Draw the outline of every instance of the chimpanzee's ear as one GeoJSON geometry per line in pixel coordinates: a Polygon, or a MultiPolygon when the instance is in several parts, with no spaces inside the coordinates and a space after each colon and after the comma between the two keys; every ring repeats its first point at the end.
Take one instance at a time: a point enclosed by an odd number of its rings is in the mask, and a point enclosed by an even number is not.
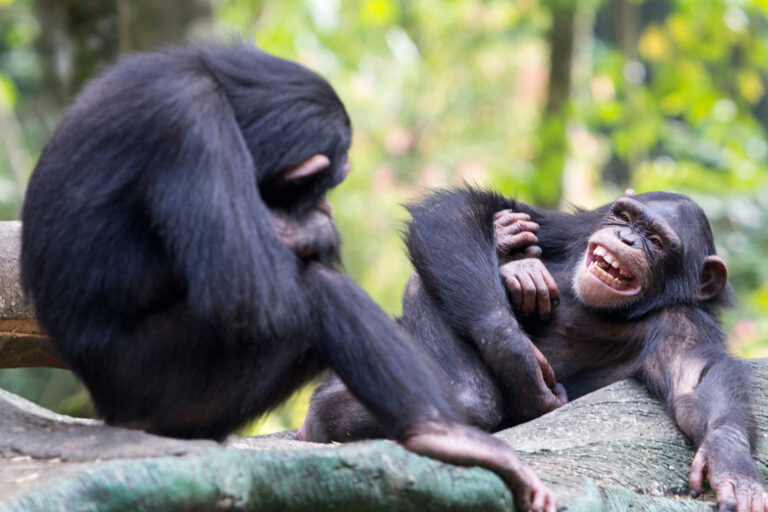
{"type": "Polygon", "coordinates": [[[728,274],[727,267],[723,259],[715,255],[710,255],[705,258],[704,266],[702,271],[700,289],[700,300],[707,301],[713,299],[723,290],[727,283],[727,278],[728,274]]]}
{"type": "Polygon", "coordinates": [[[311,176],[327,168],[331,163],[329,158],[322,154],[316,154],[305,161],[288,170],[283,176],[284,180],[288,182],[311,176]]]}

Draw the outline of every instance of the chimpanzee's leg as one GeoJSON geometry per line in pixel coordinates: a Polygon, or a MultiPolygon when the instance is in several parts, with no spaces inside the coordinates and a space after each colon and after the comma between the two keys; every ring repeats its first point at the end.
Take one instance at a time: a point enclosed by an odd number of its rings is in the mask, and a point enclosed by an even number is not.
{"type": "Polygon", "coordinates": [[[438,364],[447,379],[450,391],[461,407],[465,421],[470,424],[487,431],[496,431],[502,422],[506,407],[500,385],[473,345],[458,337],[449,324],[442,315],[433,298],[429,295],[418,274],[414,272],[408,282],[403,299],[403,314],[400,321],[405,330],[421,343],[426,351],[438,364]]]}
{"type": "Polygon", "coordinates": [[[524,421],[541,415],[561,405],[562,401],[553,391],[556,385],[551,367],[521,327],[512,309],[500,276],[493,218],[496,212],[515,207],[514,203],[494,193],[466,188],[453,191],[436,192],[409,208],[412,218],[406,237],[410,258],[430,295],[453,332],[474,345],[485,364],[499,382],[510,411],[514,411],[515,421],[524,421]]]}
{"type": "MultiPolygon", "coordinates": [[[[455,335],[443,319],[415,272],[410,278],[403,297],[403,314],[400,323],[423,347],[426,354],[437,363],[444,376],[444,381],[457,402],[465,422],[487,431],[494,431],[501,425],[504,408],[503,398],[497,383],[475,349],[455,335]]],[[[297,435],[297,439],[318,442],[341,442],[370,438],[385,437],[387,433],[379,422],[349,391],[337,375],[331,374],[318,388],[313,396],[307,416],[297,435]]]]}
{"type": "MultiPolygon", "coordinates": [[[[289,347],[284,344],[256,343],[243,335],[227,337],[217,328],[199,319],[185,303],[181,302],[164,312],[145,318],[136,328],[116,334],[102,352],[98,346],[92,347],[86,361],[80,368],[80,373],[91,391],[97,409],[109,424],[144,429],[157,434],[178,437],[207,437],[221,439],[235,428],[277,404],[321,369],[320,359],[311,347],[310,340],[289,347]]],[[[75,358],[72,365],[79,365],[79,360],[75,358]]]]}
{"type": "Polygon", "coordinates": [[[463,424],[462,414],[452,397],[450,388],[434,361],[361,290],[347,276],[320,265],[310,265],[302,281],[310,290],[315,299],[313,303],[319,328],[318,351],[345,383],[349,389],[380,421],[386,432],[414,452],[451,463],[482,466],[494,471],[505,480],[514,492],[517,507],[522,510],[545,510],[554,512],[557,500],[532,471],[521,463],[510,446],[481,431],[463,424]]]}

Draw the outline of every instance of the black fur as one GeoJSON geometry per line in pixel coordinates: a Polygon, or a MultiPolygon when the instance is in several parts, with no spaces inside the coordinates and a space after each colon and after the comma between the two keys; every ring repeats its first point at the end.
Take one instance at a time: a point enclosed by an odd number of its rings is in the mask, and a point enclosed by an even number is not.
{"type": "Polygon", "coordinates": [[[455,418],[439,374],[408,338],[354,283],[333,268],[337,258],[332,254],[304,262],[279,241],[270,220],[270,209],[281,209],[300,221],[344,176],[343,168],[350,143],[350,122],[341,102],[327,82],[304,68],[243,45],[227,47],[192,47],[127,57],[87,85],[44,149],[30,182],[23,211],[22,281],[35,303],[38,318],[63,357],[89,388],[98,411],[108,422],[175,436],[221,438],[239,425],[275,405],[328,363],[380,420],[387,435],[400,438],[416,421],[455,418]],[[327,155],[332,165],[322,173],[287,184],[281,179],[288,168],[316,154],[327,155]]]}
{"type": "MultiPolygon", "coordinates": [[[[665,219],[681,238],[682,246],[663,260],[653,261],[653,292],[629,306],[612,309],[591,309],[577,298],[571,285],[575,268],[580,265],[590,235],[604,225],[611,206],[568,214],[540,209],[486,191],[469,188],[433,192],[409,208],[412,217],[405,239],[416,271],[404,295],[402,325],[423,344],[451,384],[451,390],[464,406],[465,420],[491,432],[532,417],[515,409],[519,396],[534,393],[527,372],[537,367],[522,347],[528,338],[543,352],[571,399],[627,377],[637,377],[665,402],[676,421],[698,444],[713,421],[723,421],[752,437],[754,429],[749,411],[748,378],[742,364],[727,356],[724,335],[718,323],[718,310],[729,303],[730,285],[710,301],[697,298],[704,257],[715,254],[711,230],[703,211],[685,196],[658,192],[633,196],[635,200],[665,209],[665,219]],[[550,320],[514,313],[501,280],[493,227],[493,213],[506,209],[529,214],[540,227],[538,234],[542,260],[558,285],[561,303],[550,320]],[[681,390],[674,387],[690,371],[691,390],[681,390]],[[694,407],[685,391],[691,391],[694,407]]],[[[324,390],[335,389],[314,398],[306,421],[319,432],[345,431],[354,439],[357,431],[345,427],[343,407],[354,414],[362,436],[375,429],[361,420],[363,411],[342,401],[343,387],[331,378],[324,390]],[[334,418],[335,424],[316,425],[326,418],[334,418]]]]}

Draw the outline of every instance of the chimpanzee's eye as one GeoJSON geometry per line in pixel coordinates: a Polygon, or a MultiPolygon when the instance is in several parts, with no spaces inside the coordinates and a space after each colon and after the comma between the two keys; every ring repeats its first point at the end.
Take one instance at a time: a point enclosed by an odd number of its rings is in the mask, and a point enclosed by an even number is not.
{"type": "Polygon", "coordinates": [[[629,223],[632,221],[631,216],[625,211],[623,211],[618,214],[618,218],[624,222],[629,223]]]}
{"type": "Polygon", "coordinates": [[[650,242],[659,250],[663,249],[663,242],[660,237],[656,236],[657,235],[653,235],[649,237],[650,242]]]}

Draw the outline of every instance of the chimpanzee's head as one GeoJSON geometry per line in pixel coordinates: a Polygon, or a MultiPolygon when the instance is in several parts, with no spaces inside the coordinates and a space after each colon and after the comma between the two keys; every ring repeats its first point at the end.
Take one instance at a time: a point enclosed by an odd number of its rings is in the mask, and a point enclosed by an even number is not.
{"type": "Polygon", "coordinates": [[[577,296],[586,306],[601,310],[614,310],[634,318],[656,308],[677,304],[699,304],[718,301],[727,285],[727,268],[723,260],[715,254],[714,242],[708,220],[699,206],[685,196],[661,192],[652,192],[638,195],[628,195],[617,200],[609,207],[601,224],[588,240],[586,250],[574,274],[573,288],[577,296]]]}
{"type": "Polygon", "coordinates": [[[316,73],[296,63],[267,54],[247,45],[221,48],[215,47],[208,50],[205,57],[212,62],[205,68],[213,74],[226,93],[243,137],[255,163],[257,183],[263,199],[270,208],[286,209],[300,215],[303,210],[312,209],[324,201],[326,192],[340,183],[349,172],[348,153],[351,142],[350,120],[343,104],[329,83],[316,73]]]}

